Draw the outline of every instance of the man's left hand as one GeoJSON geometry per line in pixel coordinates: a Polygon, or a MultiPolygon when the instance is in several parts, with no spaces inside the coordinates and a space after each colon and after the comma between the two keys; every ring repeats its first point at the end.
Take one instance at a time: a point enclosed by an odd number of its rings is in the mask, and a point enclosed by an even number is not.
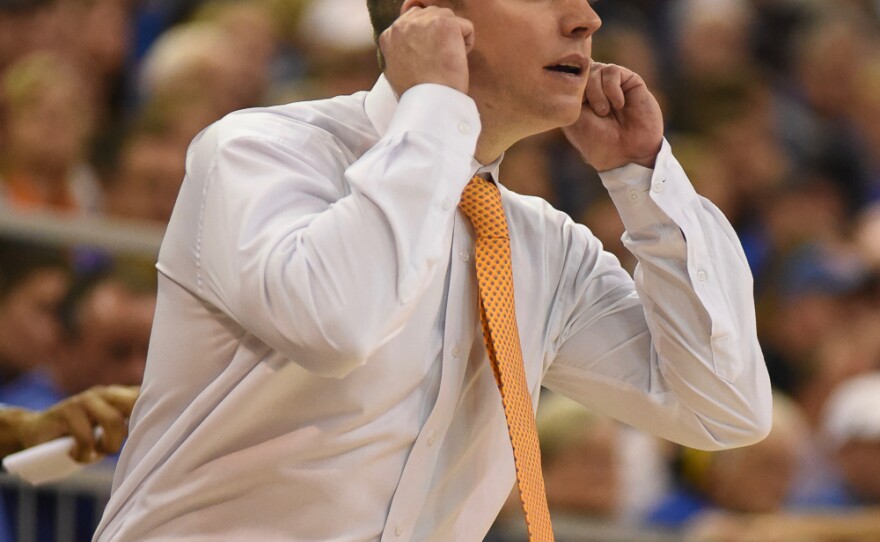
{"type": "Polygon", "coordinates": [[[567,138],[580,152],[587,162],[601,172],[634,163],[653,169],[662,144],[663,132],[663,118],[659,104],[639,75],[621,66],[593,62],[591,69],[580,119],[564,130],[567,138]]]}

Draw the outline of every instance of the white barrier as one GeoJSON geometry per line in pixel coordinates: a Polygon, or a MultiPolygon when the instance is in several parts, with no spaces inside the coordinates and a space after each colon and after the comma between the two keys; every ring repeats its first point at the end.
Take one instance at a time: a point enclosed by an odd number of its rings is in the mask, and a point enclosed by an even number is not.
{"type": "Polygon", "coordinates": [[[160,225],[148,222],[97,217],[76,217],[47,212],[19,212],[0,206],[0,237],[4,237],[54,245],[83,245],[101,248],[113,253],[121,253],[152,257],[157,255],[165,229],[160,225]]]}

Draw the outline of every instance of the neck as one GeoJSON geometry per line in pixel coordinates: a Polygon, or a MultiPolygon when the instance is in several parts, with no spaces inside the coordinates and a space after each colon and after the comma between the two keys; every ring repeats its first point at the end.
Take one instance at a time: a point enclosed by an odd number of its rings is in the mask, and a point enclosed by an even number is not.
{"type": "Polygon", "coordinates": [[[482,129],[475,153],[475,157],[481,164],[486,165],[495,161],[516,143],[530,136],[540,132],[535,126],[528,126],[522,123],[511,123],[511,114],[495,110],[491,102],[482,101],[475,97],[480,114],[482,129]]]}
{"type": "Polygon", "coordinates": [[[476,160],[483,166],[493,163],[510,147],[493,138],[484,131],[481,135],[477,143],[475,154],[476,160]]]}

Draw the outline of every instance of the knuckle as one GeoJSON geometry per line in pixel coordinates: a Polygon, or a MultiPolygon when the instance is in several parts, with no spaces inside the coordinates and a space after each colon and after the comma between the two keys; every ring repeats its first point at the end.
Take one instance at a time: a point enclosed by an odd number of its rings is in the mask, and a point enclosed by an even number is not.
{"type": "Polygon", "coordinates": [[[114,426],[120,426],[124,424],[125,419],[121,413],[114,409],[108,412],[106,416],[106,420],[109,425],[114,426]]]}

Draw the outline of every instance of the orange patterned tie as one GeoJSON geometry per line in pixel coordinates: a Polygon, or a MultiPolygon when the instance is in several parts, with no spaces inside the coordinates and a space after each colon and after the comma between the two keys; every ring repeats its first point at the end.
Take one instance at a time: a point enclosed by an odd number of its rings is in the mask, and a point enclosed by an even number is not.
{"type": "Polygon", "coordinates": [[[460,207],[471,222],[476,233],[476,265],[480,299],[481,319],[485,343],[501,396],[513,451],[518,489],[531,542],[554,541],[541,467],[540,449],[531,399],[528,389],[515,312],[509,231],[501,201],[500,192],[494,183],[476,176],[464,190],[460,207]]]}

